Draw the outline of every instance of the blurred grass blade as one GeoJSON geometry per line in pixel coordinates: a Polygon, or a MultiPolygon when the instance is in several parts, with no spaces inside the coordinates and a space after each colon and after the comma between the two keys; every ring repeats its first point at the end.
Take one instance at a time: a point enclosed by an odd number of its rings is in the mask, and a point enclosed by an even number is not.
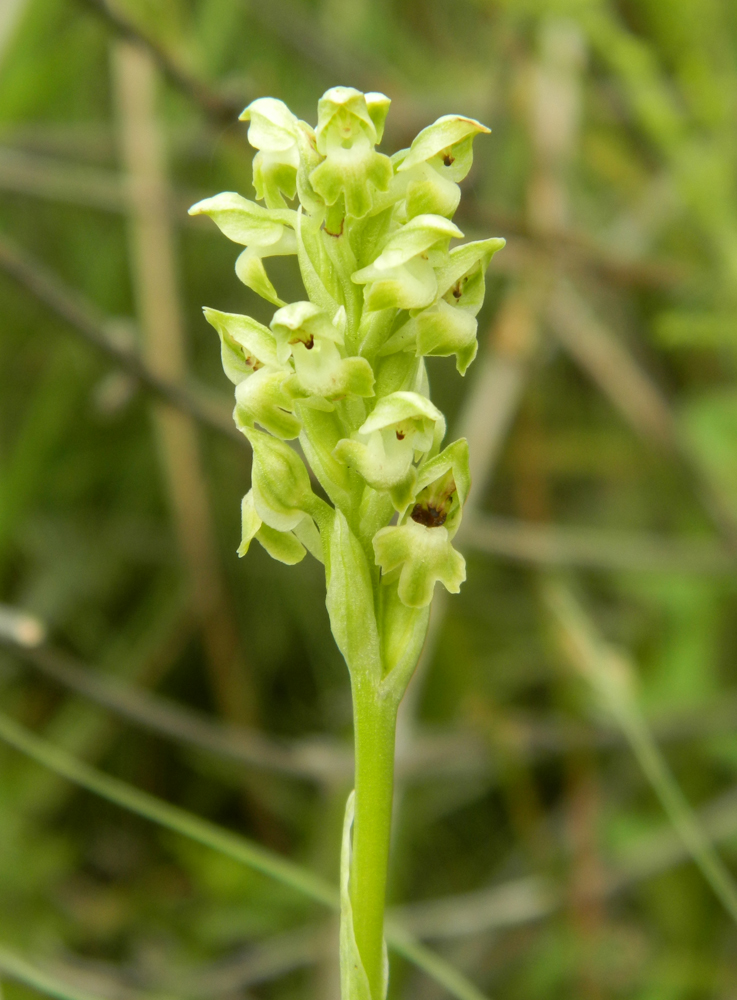
{"type": "Polygon", "coordinates": [[[93,995],[66,984],[50,974],[37,968],[5,947],[0,945],[0,970],[5,976],[46,995],[58,998],[62,1000],[100,1000],[93,995]]]}
{"type": "Polygon", "coordinates": [[[729,914],[737,921],[737,885],[706,834],[661,753],[637,703],[634,691],[634,674],[631,664],[619,653],[607,645],[568,587],[559,582],[547,584],[545,591],[546,600],[560,627],[566,653],[579,672],[590,684],[623,731],[643,771],[687,849],[729,914]]]}
{"type": "Polygon", "coordinates": [[[462,972],[435,953],[425,948],[403,929],[394,924],[386,923],[386,940],[392,949],[423,970],[459,1000],[488,1000],[485,994],[466,978],[462,972]]]}
{"type": "Polygon", "coordinates": [[[301,867],[246,839],[199,818],[180,808],[165,802],[126,783],[93,768],[24,728],[0,712],[0,738],[35,760],[71,781],[139,815],[222,853],[277,880],[314,900],[334,908],[337,907],[337,893],[329,884],[301,867]]]}
{"type": "MultiPolygon", "coordinates": [[[[93,768],[26,729],[4,713],[0,713],[0,739],[66,779],[112,802],[170,830],[174,831],[277,880],[311,899],[336,910],[340,907],[337,889],[317,875],[238,834],[233,833],[93,768]]],[[[484,995],[458,970],[395,925],[387,929],[387,943],[398,953],[416,965],[448,990],[458,1000],[485,1000],[484,995]]],[[[75,996],[69,1000],[82,1000],[75,996]]]]}
{"type": "Polygon", "coordinates": [[[32,637],[35,619],[0,604],[0,647],[9,649],[48,677],[103,707],[160,735],[255,768],[318,781],[349,780],[352,772],[352,756],[340,744],[314,740],[302,743],[271,739],[259,730],[243,726],[223,725],[205,715],[95,670],[81,665],[52,647],[30,648],[27,643],[21,644],[11,627],[32,637]],[[11,633],[7,640],[3,631],[11,633]]]}

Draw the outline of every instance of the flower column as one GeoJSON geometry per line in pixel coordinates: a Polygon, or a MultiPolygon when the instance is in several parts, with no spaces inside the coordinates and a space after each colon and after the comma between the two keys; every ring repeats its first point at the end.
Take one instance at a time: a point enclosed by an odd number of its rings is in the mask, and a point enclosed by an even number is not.
{"type": "Polygon", "coordinates": [[[390,835],[396,712],[423,645],[435,582],[456,593],[465,578],[465,562],[452,545],[469,487],[467,443],[462,439],[442,449],[446,420],[430,400],[424,356],[454,356],[461,375],[476,356],[477,314],[483,301],[485,268],[504,240],[492,239],[449,247],[464,236],[451,220],[460,198],[459,183],[471,167],[473,138],[488,129],[471,119],[448,115],[422,131],[409,148],[390,158],[376,151],[389,105],[388,97],[337,87],[322,96],[315,130],[273,98],[258,99],[244,111],[251,143],[258,149],[253,166],[257,203],[231,191],[199,202],[190,213],[209,215],[227,236],[244,247],[235,269],[243,283],[277,307],[268,328],[247,316],[206,309],[205,316],[219,333],[224,370],[235,386],[235,420],[254,448],[252,488],[243,500],[241,556],[255,538],[274,558],[291,565],[309,553],[325,564],[328,610],[333,634],[350,670],[353,697],[356,770],[354,791],[347,807],[342,860],[341,972],[343,997],[383,1000],[387,983],[383,922],[390,835]],[[265,258],[296,253],[308,300],[285,304],[267,276],[265,258]],[[296,439],[327,499],[314,494],[306,464],[289,442],[296,439]]]}

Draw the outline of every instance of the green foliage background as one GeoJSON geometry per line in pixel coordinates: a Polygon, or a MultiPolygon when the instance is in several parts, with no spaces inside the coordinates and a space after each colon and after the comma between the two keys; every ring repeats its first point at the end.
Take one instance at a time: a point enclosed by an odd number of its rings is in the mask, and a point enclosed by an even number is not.
{"type": "MultiPolygon", "coordinates": [[[[311,559],[289,570],[256,547],[239,562],[239,502],[249,483],[249,452],[223,434],[201,425],[195,469],[207,490],[217,591],[205,618],[186,554],[193,493],[171,487],[171,456],[153,431],[151,393],[124,374],[33,293],[33,275],[44,267],[102,317],[108,335],[135,346],[140,304],[129,225],[112,49],[148,41],[158,80],[156,120],[165,149],[189,385],[228,418],[229,390],[202,304],[268,319],[270,309],[234,278],[235,248],[184,210],[198,198],[229,188],[250,196],[250,152],[236,111],[257,96],[273,94],[310,122],[320,93],[338,83],[387,92],[393,99],[383,148],[398,149],[442,113],[472,114],[494,129],[479,141],[458,219],[467,236],[505,235],[509,243],[490,268],[479,358],[461,384],[448,358],[430,366],[434,398],[450,417],[451,435],[499,436],[487,486],[477,482],[476,519],[464,538],[469,580],[448,606],[413,692],[402,759],[390,899],[406,923],[493,997],[670,1000],[737,997],[737,930],[678,841],[631,751],[582,676],[544,597],[552,574],[574,589],[599,633],[626,655],[638,679],[638,699],[682,788],[729,865],[737,861],[737,587],[737,188],[737,6],[725,0],[119,0],[4,0],[0,12],[0,600],[45,622],[52,661],[72,656],[100,679],[151,693],[268,737],[261,764],[243,765],[140,727],[39,671],[8,639],[0,651],[1,709],[80,758],[203,817],[240,831],[336,882],[342,809],[351,783],[349,678],[329,635],[320,567],[311,559]],[[205,638],[222,625],[238,638],[223,654],[205,638]],[[20,247],[32,259],[22,282],[9,262],[20,247]],[[308,762],[297,775],[283,765],[286,750],[308,762]]],[[[101,997],[336,997],[335,923],[292,891],[78,789],[11,749],[0,745],[0,942],[65,983],[101,997]]],[[[397,960],[389,996],[430,998],[444,994],[423,974],[397,960]]],[[[295,270],[275,259],[270,270],[286,299],[300,297],[295,270]]],[[[2,987],[10,1000],[33,994],[9,978],[2,987]]]]}

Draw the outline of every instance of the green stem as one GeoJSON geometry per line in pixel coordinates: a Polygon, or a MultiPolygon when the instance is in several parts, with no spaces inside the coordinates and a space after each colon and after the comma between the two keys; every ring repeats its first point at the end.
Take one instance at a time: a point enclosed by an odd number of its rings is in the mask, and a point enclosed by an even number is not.
{"type": "Polygon", "coordinates": [[[394,750],[397,708],[396,699],[384,697],[369,683],[357,681],[353,690],[355,746],[355,813],[350,888],[356,941],[368,979],[372,1000],[382,1000],[384,917],[391,825],[394,767],[394,750]]]}

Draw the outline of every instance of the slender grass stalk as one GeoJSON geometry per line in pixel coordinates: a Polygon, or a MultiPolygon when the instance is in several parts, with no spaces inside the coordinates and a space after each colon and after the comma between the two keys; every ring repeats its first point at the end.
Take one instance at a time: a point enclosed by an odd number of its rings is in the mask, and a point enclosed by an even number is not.
{"type": "MultiPolygon", "coordinates": [[[[36,967],[5,946],[0,945],[0,973],[11,979],[51,997],[55,997],[59,1000],[100,1000],[100,998],[65,983],[57,977],[36,967]]],[[[3,992],[0,988],[0,999],[3,992]]]]}
{"type": "MultiPolygon", "coordinates": [[[[312,900],[337,911],[339,907],[339,893],[330,883],[299,865],[286,859],[238,834],[233,833],[94,768],[28,730],[5,714],[0,713],[0,739],[65,779],[165,828],[201,844],[274,879],[312,900]]],[[[458,970],[421,944],[403,928],[393,924],[387,928],[386,938],[390,947],[444,986],[459,1000],[485,1000],[484,995],[458,970]]],[[[93,1000],[80,995],[71,995],[63,1000],[93,1000]]]]}
{"type": "Polygon", "coordinates": [[[634,691],[634,674],[631,664],[619,653],[607,645],[569,589],[559,582],[547,585],[545,593],[547,601],[561,628],[569,658],[594,689],[604,705],[619,725],[641,767],[684,845],[726,910],[737,923],[737,884],[702,827],[663,756],[638,705],[634,691]]]}

